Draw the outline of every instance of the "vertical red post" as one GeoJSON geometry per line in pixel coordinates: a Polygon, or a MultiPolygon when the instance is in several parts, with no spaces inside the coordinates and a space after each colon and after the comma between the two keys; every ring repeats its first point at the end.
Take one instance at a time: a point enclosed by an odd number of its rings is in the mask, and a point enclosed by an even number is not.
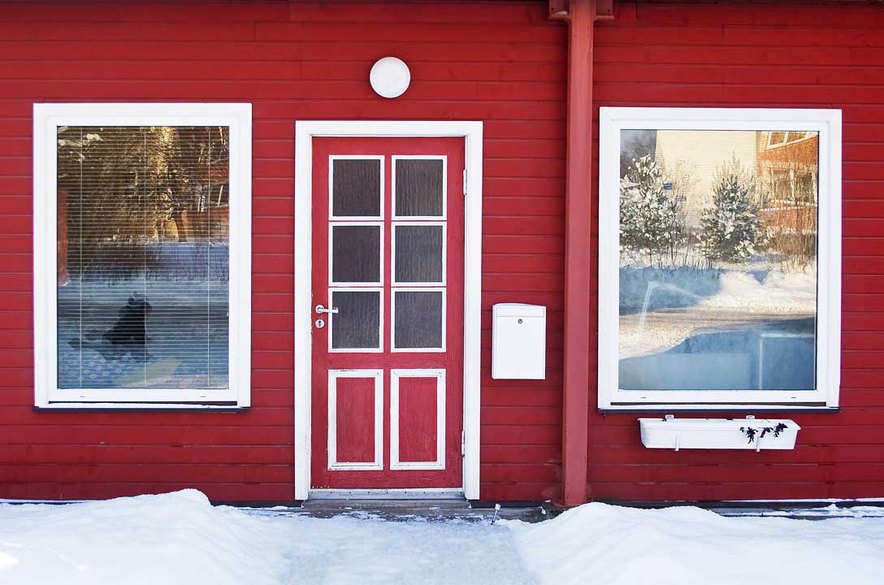
{"type": "Polygon", "coordinates": [[[588,415],[590,382],[590,227],[592,144],[592,90],[593,34],[596,0],[571,0],[568,7],[569,34],[567,121],[566,187],[565,301],[563,409],[563,504],[570,506],[582,504],[587,500],[588,415]]]}

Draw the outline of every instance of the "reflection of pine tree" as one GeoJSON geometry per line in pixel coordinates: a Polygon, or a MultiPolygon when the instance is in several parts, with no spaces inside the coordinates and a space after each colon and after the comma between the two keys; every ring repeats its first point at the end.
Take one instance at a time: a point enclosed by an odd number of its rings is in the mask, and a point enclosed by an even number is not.
{"type": "Polygon", "coordinates": [[[704,256],[711,261],[743,262],[756,253],[758,249],[764,245],[766,238],[756,202],[754,180],[745,176],[737,160],[733,160],[719,169],[713,193],[713,202],[701,213],[701,245],[704,256]]]}
{"type": "Polygon", "coordinates": [[[666,255],[673,261],[679,247],[685,242],[685,228],[683,216],[680,212],[681,200],[664,188],[663,173],[655,160],[649,154],[634,160],[620,183],[620,243],[623,248],[647,255],[652,260],[662,261],[666,255]]]}

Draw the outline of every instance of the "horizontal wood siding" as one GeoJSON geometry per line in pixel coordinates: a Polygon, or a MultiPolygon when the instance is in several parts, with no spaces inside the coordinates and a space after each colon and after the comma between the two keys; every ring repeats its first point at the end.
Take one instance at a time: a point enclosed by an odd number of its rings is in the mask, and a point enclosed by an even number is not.
{"type": "Polygon", "coordinates": [[[195,487],[217,500],[286,501],[293,499],[293,263],[294,121],[306,119],[463,119],[485,121],[485,163],[482,391],[482,498],[497,500],[537,500],[557,497],[560,471],[563,253],[563,201],[566,28],[548,21],[544,2],[301,2],[247,0],[208,2],[0,2],[0,498],[94,498],[195,487]],[[246,101],[254,104],[252,409],[242,413],[178,412],[38,412],[33,410],[32,253],[32,106],[37,101],[246,101]],[[497,302],[540,303],[549,307],[548,380],[539,382],[511,382],[490,380],[490,307],[497,302]],[[388,54],[402,57],[412,69],[413,85],[403,97],[389,101],[373,94],[367,80],[372,62],[388,54]]]}
{"type": "Polygon", "coordinates": [[[710,500],[766,498],[848,498],[884,495],[884,278],[884,61],[884,10],[879,6],[821,6],[817,3],[751,5],[617,2],[616,20],[596,26],[595,99],[597,106],[793,107],[841,108],[843,112],[843,211],[844,219],[842,375],[841,412],[828,414],[786,414],[802,425],[795,452],[671,451],[643,449],[635,415],[599,415],[593,407],[589,415],[589,486],[591,498],[622,500],[710,500]]]}

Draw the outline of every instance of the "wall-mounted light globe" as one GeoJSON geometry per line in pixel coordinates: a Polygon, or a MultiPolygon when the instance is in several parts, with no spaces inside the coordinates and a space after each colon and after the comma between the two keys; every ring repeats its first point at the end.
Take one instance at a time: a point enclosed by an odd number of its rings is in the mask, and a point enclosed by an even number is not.
{"type": "Polygon", "coordinates": [[[408,89],[411,79],[410,71],[407,65],[399,58],[389,56],[380,59],[374,63],[370,73],[370,82],[371,86],[376,93],[382,97],[392,99],[400,96],[408,89]]]}

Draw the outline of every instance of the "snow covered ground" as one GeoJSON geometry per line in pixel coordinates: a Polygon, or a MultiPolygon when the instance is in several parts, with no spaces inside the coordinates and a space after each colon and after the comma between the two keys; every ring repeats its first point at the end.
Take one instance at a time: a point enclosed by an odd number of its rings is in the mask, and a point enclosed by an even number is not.
{"type": "Polygon", "coordinates": [[[854,509],[854,517],[817,520],[758,517],[722,517],[712,512],[692,507],[677,507],[655,510],[632,509],[592,503],[569,511],[551,521],[533,525],[505,522],[513,531],[523,560],[543,584],[668,585],[744,585],[748,584],[817,585],[880,585],[884,580],[884,517],[863,517],[863,512],[879,514],[881,509],[854,509]]]}
{"type": "Polygon", "coordinates": [[[726,518],[693,507],[642,511],[599,504],[585,505],[539,525],[513,521],[423,520],[391,521],[369,515],[320,518],[278,510],[247,511],[228,507],[213,507],[199,491],[187,490],[170,494],[66,505],[0,505],[0,583],[7,585],[62,583],[66,585],[217,584],[442,584],[645,584],[720,585],[755,583],[843,585],[880,584],[884,575],[884,517],[863,517],[864,509],[855,508],[854,517],[811,521],[779,518],[726,518]]]}
{"type": "Polygon", "coordinates": [[[187,490],[176,493],[64,505],[0,505],[0,582],[4,585],[150,585],[425,584],[527,584],[535,582],[521,564],[511,532],[503,526],[463,520],[393,522],[369,518],[339,517],[328,519],[263,511],[259,514],[225,506],[213,507],[199,491],[187,490]]]}

